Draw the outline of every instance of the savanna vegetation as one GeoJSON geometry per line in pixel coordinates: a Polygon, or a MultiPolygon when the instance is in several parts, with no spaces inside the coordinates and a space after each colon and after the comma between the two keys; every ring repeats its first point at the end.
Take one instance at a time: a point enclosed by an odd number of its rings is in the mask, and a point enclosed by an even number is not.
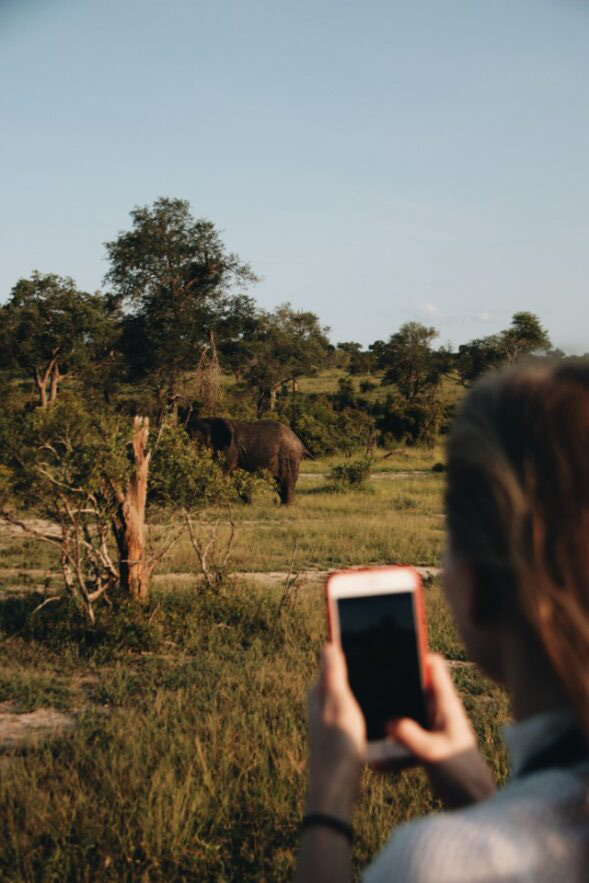
{"type": "MultiPolygon", "coordinates": [[[[186,201],[164,198],[131,213],[131,226],[106,245],[109,267],[103,292],[83,293],[69,276],[35,273],[17,283],[0,309],[0,749],[0,878],[10,880],[282,880],[292,875],[304,787],[304,701],[325,631],[322,581],[327,570],[343,566],[403,562],[426,568],[430,644],[446,656],[499,780],[507,774],[497,729],[507,716],[506,698],[471,668],[443,603],[437,576],[443,544],[443,439],[462,391],[486,369],[552,351],[549,338],[535,314],[516,312],[507,330],[452,349],[435,346],[437,330],[411,321],[366,348],[355,342],[332,343],[318,316],[286,304],[268,313],[250,296],[257,277],[249,265],[227,249],[212,222],[194,218],[186,201]],[[280,508],[271,477],[237,470],[228,476],[222,462],[192,442],[184,428],[185,414],[284,421],[297,433],[314,459],[303,460],[295,506],[280,508]],[[14,718],[52,707],[72,725],[55,739],[34,735],[16,742],[2,742],[2,716],[14,718]]],[[[393,782],[367,771],[354,857],[358,867],[376,850],[392,826],[435,806],[422,773],[408,769],[393,782]]]]}

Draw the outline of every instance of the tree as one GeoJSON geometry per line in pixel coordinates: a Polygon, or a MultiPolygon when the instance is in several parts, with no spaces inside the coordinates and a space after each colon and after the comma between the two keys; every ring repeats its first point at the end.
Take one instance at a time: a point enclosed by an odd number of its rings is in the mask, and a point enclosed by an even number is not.
{"type": "Polygon", "coordinates": [[[182,373],[195,370],[203,346],[207,344],[211,332],[228,321],[232,308],[241,303],[229,295],[234,287],[244,288],[257,280],[249,265],[242,262],[237,255],[227,252],[218,231],[210,220],[193,218],[188,201],[160,197],[151,207],[137,207],[131,213],[133,227],[105,245],[111,265],[104,281],[112,286],[116,297],[128,310],[125,321],[123,347],[132,377],[151,380],[160,395],[164,395],[169,406],[174,408],[180,393],[179,384],[182,373]]]}
{"type": "Polygon", "coordinates": [[[458,381],[465,387],[470,386],[473,381],[487,371],[498,366],[503,362],[504,356],[501,345],[500,335],[493,335],[487,337],[473,340],[465,344],[460,345],[453,361],[458,381]]]}
{"type": "Polygon", "coordinates": [[[119,311],[113,300],[98,293],[90,294],[78,290],[72,278],[34,272],[30,279],[20,279],[13,288],[9,301],[0,308],[0,357],[3,367],[27,374],[32,378],[39,397],[39,405],[45,409],[56,401],[60,384],[66,379],[96,376],[106,371],[113,356],[113,348],[118,331],[119,311]]]}
{"type": "Polygon", "coordinates": [[[275,309],[274,313],[259,313],[257,327],[247,340],[243,340],[240,348],[241,374],[245,385],[256,392],[258,415],[267,409],[275,411],[276,395],[281,386],[290,382],[295,393],[301,376],[313,375],[324,365],[328,357],[329,342],[327,336],[329,329],[320,325],[318,317],[313,312],[293,310],[288,302],[275,309]]]}
{"type": "Polygon", "coordinates": [[[347,367],[350,374],[355,375],[369,373],[373,370],[376,364],[376,360],[372,351],[364,351],[361,344],[353,341],[348,342],[341,342],[337,344],[337,350],[347,355],[347,367]]]}
{"type": "Polygon", "coordinates": [[[510,328],[500,334],[500,344],[506,363],[511,364],[525,356],[546,353],[552,346],[548,333],[542,326],[538,317],[534,313],[522,311],[513,315],[510,328]]]}
{"type": "Polygon", "coordinates": [[[431,343],[439,335],[435,328],[426,326],[413,320],[402,325],[398,332],[392,335],[389,340],[380,350],[379,365],[384,371],[383,384],[395,384],[403,396],[410,401],[437,387],[448,366],[448,355],[445,350],[433,351],[431,343]]]}
{"type": "Polygon", "coordinates": [[[505,364],[512,364],[524,357],[548,353],[551,346],[549,335],[542,326],[538,317],[530,312],[518,312],[513,315],[510,327],[500,333],[471,341],[460,346],[454,360],[454,365],[459,382],[464,386],[468,386],[487,371],[505,364]]]}
{"type": "Polygon", "coordinates": [[[209,452],[199,451],[182,428],[164,424],[155,437],[150,436],[148,418],[137,417],[133,419],[106,409],[97,412],[74,394],[66,393],[49,409],[0,411],[0,515],[33,536],[57,548],[66,590],[90,621],[94,621],[94,603],[119,589],[119,595],[140,602],[147,600],[151,573],[183,531],[172,522],[179,509],[193,510],[211,501],[236,495],[209,452]],[[147,545],[145,531],[147,506],[157,508],[160,525],[171,515],[172,526],[157,543],[147,545]],[[23,519],[18,512],[25,510],[29,517],[23,519]],[[30,520],[31,513],[44,521],[30,520]],[[42,525],[51,522],[50,530],[42,525]]]}

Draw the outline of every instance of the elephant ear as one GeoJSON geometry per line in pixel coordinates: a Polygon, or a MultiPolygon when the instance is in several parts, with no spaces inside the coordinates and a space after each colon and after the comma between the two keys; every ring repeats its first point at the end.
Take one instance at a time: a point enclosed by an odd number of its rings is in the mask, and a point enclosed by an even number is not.
{"type": "Polygon", "coordinates": [[[213,446],[216,450],[226,450],[235,442],[235,431],[232,423],[228,420],[221,418],[213,418],[211,421],[211,438],[213,446]]]}

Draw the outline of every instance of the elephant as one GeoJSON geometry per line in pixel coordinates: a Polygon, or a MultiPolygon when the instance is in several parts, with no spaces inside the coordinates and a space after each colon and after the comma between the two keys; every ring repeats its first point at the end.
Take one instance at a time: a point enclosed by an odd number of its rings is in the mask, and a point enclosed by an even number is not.
{"type": "Polygon", "coordinates": [[[288,505],[293,502],[296,483],[298,478],[300,461],[307,452],[302,442],[290,428],[276,421],[263,421],[247,422],[217,417],[200,418],[190,414],[186,423],[186,429],[191,437],[215,452],[224,455],[224,467],[230,474],[236,467],[251,472],[262,470],[268,470],[276,480],[281,504],[288,505]]]}

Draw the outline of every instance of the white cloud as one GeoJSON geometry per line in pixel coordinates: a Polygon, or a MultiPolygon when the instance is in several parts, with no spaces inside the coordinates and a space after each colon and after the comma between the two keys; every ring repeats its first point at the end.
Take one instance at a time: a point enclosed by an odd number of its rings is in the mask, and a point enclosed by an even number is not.
{"type": "Polygon", "coordinates": [[[418,311],[423,315],[429,318],[442,318],[442,313],[438,307],[434,304],[430,302],[423,302],[418,306],[418,311]]]}

